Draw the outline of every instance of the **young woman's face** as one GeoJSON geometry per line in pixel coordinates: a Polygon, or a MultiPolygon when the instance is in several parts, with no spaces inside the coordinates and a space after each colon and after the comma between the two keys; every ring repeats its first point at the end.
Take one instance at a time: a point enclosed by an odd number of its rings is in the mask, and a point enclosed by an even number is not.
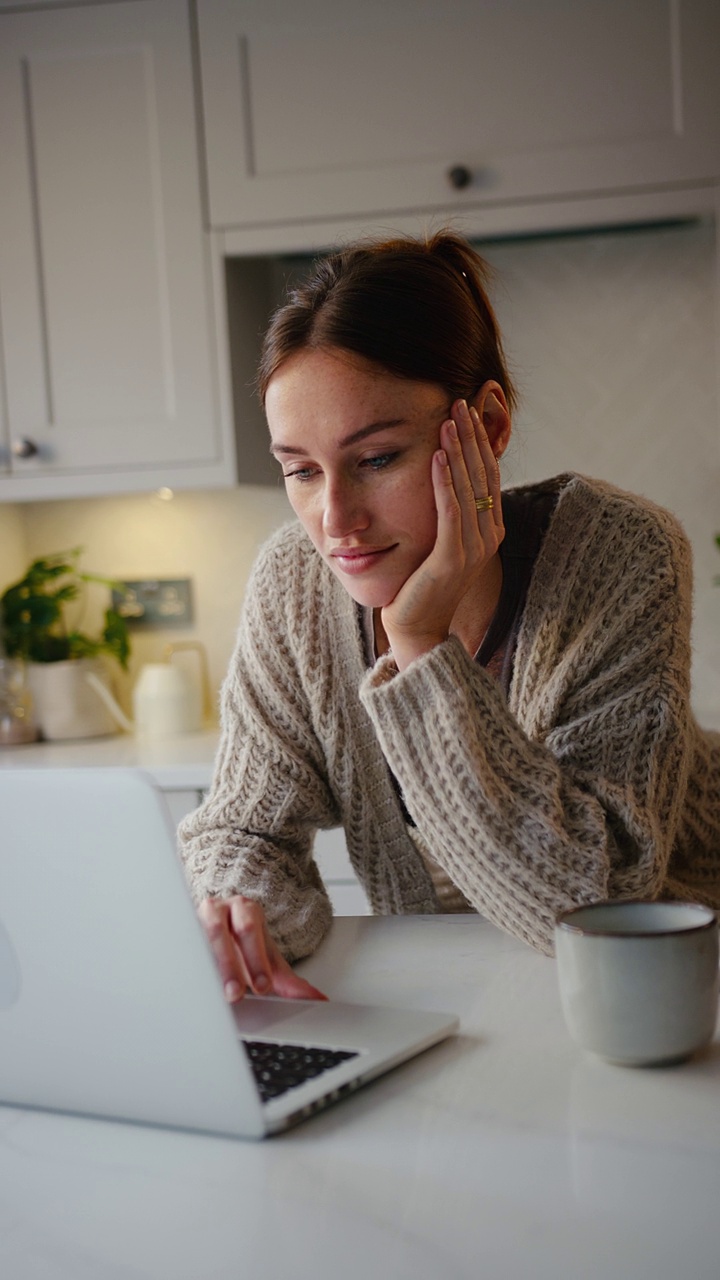
{"type": "Polygon", "coordinates": [[[274,455],[282,466],[289,501],[313,543],[350,595],[360,604],[378,608],[388,605],[414,570],[427,558],[435,542],[437,519],[431,479],[431,459],[438,446],[440,426],[451,410],[446,392],[439,385],[402,379],[363,359],[338,350],[310,350],[297,353],[282,364],[269,382],[265,404],[274,455]]]}

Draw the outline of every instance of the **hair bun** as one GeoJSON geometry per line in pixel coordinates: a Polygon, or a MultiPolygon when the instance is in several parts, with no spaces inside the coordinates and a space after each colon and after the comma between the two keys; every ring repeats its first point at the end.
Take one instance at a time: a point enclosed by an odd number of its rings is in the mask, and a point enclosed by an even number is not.
{"type": "Polygon", "coordinates": [[[401,237],[346,246],[320,260],[308,280],[298,286],[273,317],[265,339],[257,383],[263,399],[270,379],[285,359],[299,350],[318,348],[343,350],[364,358],[403,378],[442,385],[450,398],[473,396],[488,379],[499,382],[512,409],[515,396],[502,349],[502,342],[485,284],[491,273],[471,244],[451,229],[442,229],[425,238],[401,237]]]}

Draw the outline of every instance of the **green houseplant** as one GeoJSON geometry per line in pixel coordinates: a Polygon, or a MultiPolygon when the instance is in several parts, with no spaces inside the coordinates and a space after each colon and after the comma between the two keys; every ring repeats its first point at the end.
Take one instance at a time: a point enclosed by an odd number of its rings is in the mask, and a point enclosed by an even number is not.
{"type": "Polygon", "coordinates": [[[79,570],[82,547],[70,551],[38,559],[32,562],[23,578],[6,589],[0,600],[3,642],[8,656],[21,658],[34,663],[45,663],[90,657],[106,654],[116,659],[122,668],[126,670],[130,650],[127,627],[124,619],[112,608],[105,610],[104,627],[100,635],[91,637],[79,630],[68,627],[64,607],[79,599],[89,583],[99,584],[109,588],[118,585],[111,580],[79,570]]]}
{"type": "Polygon", "coordinates": [[[80,605],[89,585],[94,584],[109,588],[118,585],[112,580],[80,570],[79,563],[82,547],[34,560],[23,578],[9,586],[0,598],[0,650],[26,665],[29,684],[35,706],[35,717],[43,737],[51,740],[104,735],[115,732],[115,723],[87,674],[108,683],[103,659],[110,657],[126,670],[130,649],[126,622],[112,607],[105,609],[104,624],[96,635],[90,635],[68,621],[67,606],[80,605]]]}

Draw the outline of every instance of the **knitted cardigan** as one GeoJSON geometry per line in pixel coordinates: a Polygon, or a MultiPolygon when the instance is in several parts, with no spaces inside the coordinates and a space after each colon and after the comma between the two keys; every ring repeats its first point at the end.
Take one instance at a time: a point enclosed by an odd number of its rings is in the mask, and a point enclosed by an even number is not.
{"type": "Polygon", "coordinates": [[[532,574],[519,634],[509,698],[453,636],[399,672],[388,654],[366,670],[358,608],[296,523],[285,527],[267,543],[255,566],[243,608],[237,644],[222,691],[220,744],[211,791],[200,808],[180,825],[180,848],[195,899],[241,893],[263,903],[272,936],[291,961],[313,952],[329,927],[332,909],[311,853],[316,829],[343,825],[350,859],[376,913],[432,913],[439,909],[428,871],[406,825],[391,770],[422,840],[471,905],[499,926],[544,952],[551,952],[555,918],[572,905],[610,898],[675,897],[720,905],[720,735],[701,732],[689,709],[691,563],[688,542],[673,516],[651,503],[597,481],[567,474],[532,574]]]}

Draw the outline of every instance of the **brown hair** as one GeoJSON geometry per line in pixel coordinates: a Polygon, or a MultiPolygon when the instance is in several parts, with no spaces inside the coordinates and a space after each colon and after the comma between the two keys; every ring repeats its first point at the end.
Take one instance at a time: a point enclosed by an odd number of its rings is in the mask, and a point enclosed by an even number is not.
{"type": "Polygon", "coordinates": [[[368,359],[400,377],[439,384],[447,390],[450,398],[472,397],[488,378],[499,382],[512,409],[517,399],[506,364],[497,322],[487,294],[488,267],[466,240],[451,231],[441,231],[426,239],[402,238],[347,247],[319,260],[309,278],[289,293],[287,301],[274,313],[264,340],[257,382],[263,403],[270,379],[285,360],[302,349],[339,348],[368,359]]]}

